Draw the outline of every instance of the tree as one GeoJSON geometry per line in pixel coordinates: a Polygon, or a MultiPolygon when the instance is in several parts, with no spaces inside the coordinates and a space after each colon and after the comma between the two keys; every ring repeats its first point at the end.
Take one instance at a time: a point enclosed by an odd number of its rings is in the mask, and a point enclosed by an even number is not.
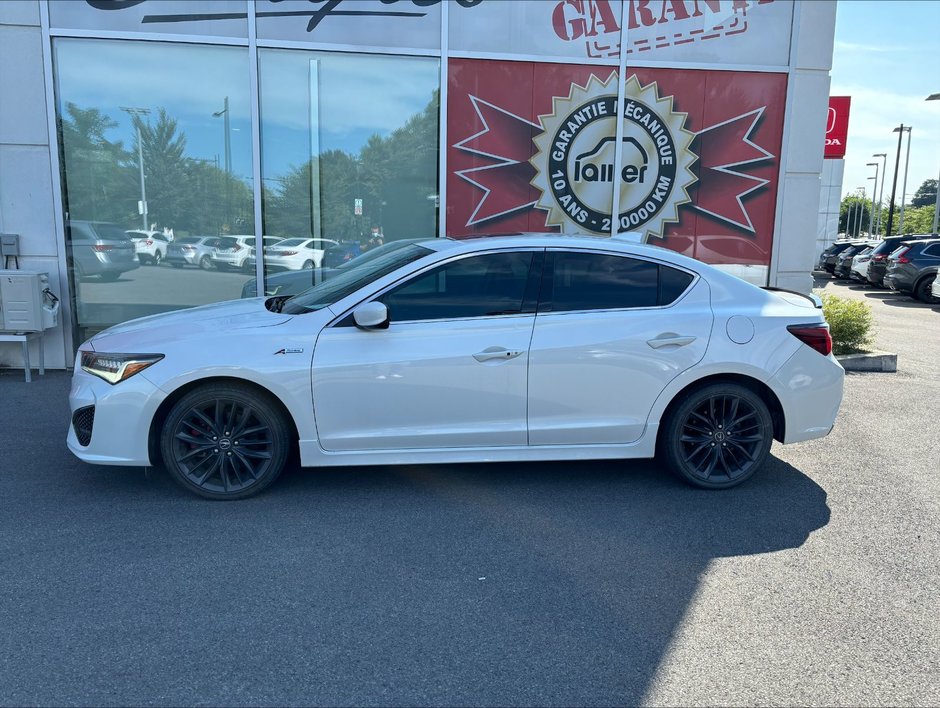
{"type": "Polygon", "coordinates": [[[839,232],[853,237],[858,236],[867,236],[869,232],[869,218],[872,208],[872,201],[855,195],[850,195],[843,198],[840,208],[839,232]]]}
{"type": "Polygon", "coordinates": [[[937,196],[938,180],[934,179],[926,179],[920,186],[915,193],[911,202],[911,206],[917,208],[931,205],[935,205],[937,196]]]}
{"type": "Polygon", "coordinates": [[[925,234],[931,232],[935,206],[931,204],[916,208],[909,207],[905,210],[904,219],[904,226],[903,233],[908,234],[925,234]]]}

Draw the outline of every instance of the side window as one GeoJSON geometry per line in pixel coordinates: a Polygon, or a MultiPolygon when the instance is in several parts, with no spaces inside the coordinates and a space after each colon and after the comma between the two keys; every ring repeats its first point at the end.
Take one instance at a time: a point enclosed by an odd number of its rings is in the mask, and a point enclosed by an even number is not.
{"type": "Polygon", "coordinates": [[[669,305],[679,298],[685,291],[691,283],[693,279],[692,275],[686,272],[660,264],[659,305],[669,305]]]}
{"type": "Polygon", "coordinates": [[[389,308],[389,315],[392,322],[420,320],[466,318],[522,313],[533,256],[533,252],[510,252],[469,257],[441,266],[414,278],[379,298],[389,308]]]}
{"type": "Polygon", "coordinates": [[[937,243],[930,246],[924,250],[924,255],[935,257],[940,257],[940,243],[937,243]]]}
{"type": "Polygon", "coordinates": [[[557,252],[554,257],[553,291],[551,297],[551,311],[558,312],[578,310],[615,309],[657,306],[658,300],[658,266],[653,263],[622,256],[567,252],[557,252]]]}

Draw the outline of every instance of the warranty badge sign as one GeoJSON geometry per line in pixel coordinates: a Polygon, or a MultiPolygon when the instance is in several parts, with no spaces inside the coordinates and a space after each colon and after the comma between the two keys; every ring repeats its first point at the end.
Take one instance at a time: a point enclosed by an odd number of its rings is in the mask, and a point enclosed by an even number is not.
{"type": "Polygon", "coordinates": [[[689,202],[688,188],[696,179],[690,168],[697,158],[690,148],[695,134],[685,129],[686,114],[674,110],[672,96],[659,97],[656,82],[643,87],[634,75],[626,82],[623,108],[622,159],[619,174],[616,169],[617,111],[617,76],[614,72],[605,83],[593,75],[585,86],[573,85],[567,97],[553,97],[553,113],[538,116],[542,132],[533,140],[538,150],[529,160],[536,173],[531,183],[541,191],[537,206],[549,212],[545,225],[560,227],[562,231],[589,231],[605,235],[611,229],[614,187],[620,189],[619,230],[636,230],[642,225],[648,236],[663,236],[663,225],[678,221],[678,206],[689,202]]]}

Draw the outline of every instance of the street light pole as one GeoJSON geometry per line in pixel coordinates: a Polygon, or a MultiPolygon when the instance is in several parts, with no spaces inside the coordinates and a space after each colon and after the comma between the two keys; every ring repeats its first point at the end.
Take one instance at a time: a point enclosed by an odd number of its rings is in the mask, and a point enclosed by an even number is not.
{"type": "Polygon", "coordinates": [[[906,195],[906,185],[908,173],[910,148],[912,133],[912,127],[908,127],[907,129],[908,136],[904,176],[902,187],[901,201],[898,233],[903,233],[904,216],[906,195]]]}
{"type": "Polygon", "coordinates": [[[881,167],[881,184],[877,199],[878,199],[878,210],[876,226],[876,231],[880,236],[881,232],[882,206],[884,186],[884,182],[886,181],[886,153],[878,153],[871,156],[874,157],[881,157],[883,161],[881,167]]]}
{"type": "Polygon", "coordinates": [[[874,209],[874,201],[878,191],[879,164],[875,162],[867,163],[866,166],[876,166],[876,172],[874,177],[870,177],[867,179],[874,179],[872,205],[870,212],[869,225],[869,236],[873,235],[876,231],[873,231],[874,209]]]}
{"type": "Polygon", "coordinates": [[[137,144],[138,150],[139,174],[141,201],[140,211],[142,217],[143,231],[149,231],[149,215],[146,194],[144,163],[140,125],[141,120],[140,116],[149,114],[151,109],[132,107],[121,107],[121,110],[126,112],[131,115],[136,129],[137,144]]]}
{"type": "MultiPolygon", "coordinates": [[[[935,201],[935,211],[933,220],[931,234],[938,234],[938,221],[940,221],[940,175],[938,175],[937,187],[935,201]]],[[[925,99],[928,101],[940,100],[940,93],[933,93],[925,99]]]]}
{"type": "Polygon", "coordinates": [[[226,224],[230,222],[231,199],[230,194],[231,186],[230,184],[232,172],[230,115],[229,104],[229,97],[225,96],[222,110],[212,113],[213,117],[223,117],[224,143],[224,168],[226,173],[225,196],[225,218],[226,224]]]}
{"type": "Polygon", "coordinates": [[[892,131],[899,133],[895,167],[889,206],[889,212],[886,232],[886,236],[890,236],[892,231],[896,193],[896,188],[899,166],[899,162],[902,140],[905,127],[903,123],[892,131]]]}

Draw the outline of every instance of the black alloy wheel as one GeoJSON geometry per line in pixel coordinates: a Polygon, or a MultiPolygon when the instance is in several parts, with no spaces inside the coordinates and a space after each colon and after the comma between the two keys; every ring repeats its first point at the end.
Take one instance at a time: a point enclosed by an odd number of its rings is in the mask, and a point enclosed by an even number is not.
{"type": "Polygon", "coordinates": [[[738,384],[719,384],[708,385],[692,392],[687,399],[674,410],[666,421],[660,437],[660,449],[672,471],[691,485],[709,489],[723,489],[736,486],[750,477],[766,460],[773,439],[773,425],[769,410],[763,400],[749,388],[738,384]]]}
{"type": "Polygon", "coordinates": [[[914,293],[914,297],[921,302],[928,304],[935,304],[938,300],[932,296],[932,288],[933,278],[928,276],[922,279],[915,288],[914,293]]]}
{"type": "Polygon", "coordinates": [[[308,260],[303,263],[302,269],[305,270],[311,270],[313,269],[315,264],[312,260],[308,260]]]}
{"type": "Polygon", "coordinates": [[[153,266],[158,266],[162,263],[162,258],[161,251],[157,250],[151,261],[153,266]]]}
{"type": "Polygon", "coordinates": [[[185,395],[174,405],[165,422],[161,437],[161,450],[165,466],[177,482],[190,491],[208,499],[231,500],[249,497],[267,488],[282,472],[288,457],[290,445],[288,428],[278,407],[268,395],[232,384],[207,384],[185,395]]]}

